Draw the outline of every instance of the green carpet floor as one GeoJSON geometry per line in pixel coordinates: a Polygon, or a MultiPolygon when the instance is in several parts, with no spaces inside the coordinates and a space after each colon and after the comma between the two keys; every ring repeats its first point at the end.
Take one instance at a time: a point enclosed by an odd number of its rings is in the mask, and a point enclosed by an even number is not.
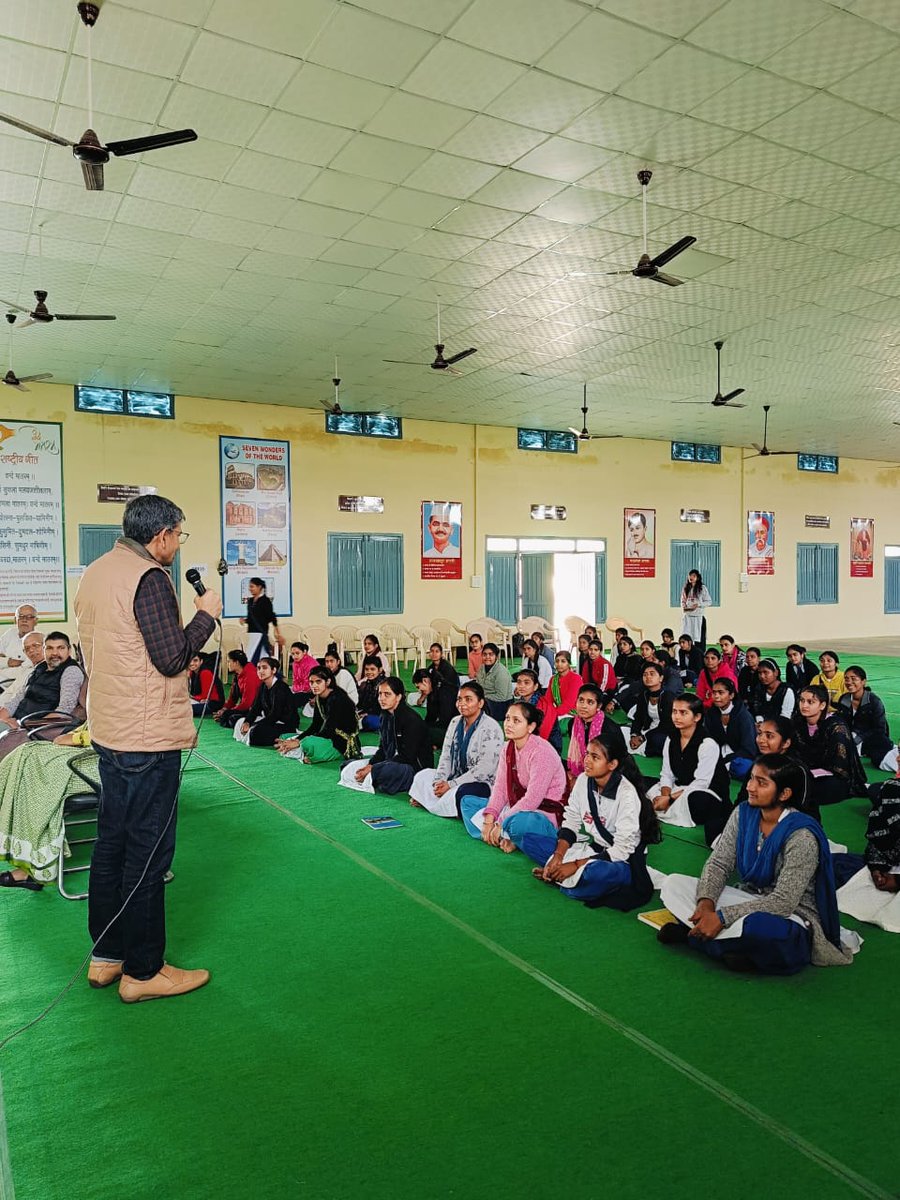
{"type": "MultiPolygon", "coordinates": [[[[688,951],[664,949],[633,914],[586,910],[531,879],[523,855],[504,856],[470,839],[459,825],[410,808],[404,798],[376,798],[334,787],[336,766],[306,767],[239,746],[209,721],[183,781],[175,880],[168,889],[169,955],[177,965],[210,967],[214,981],[201,992],[163,1004],[122,1006],[113,988],[95,993],[81,979],[56,1010],[0,1053],[10,1160],[16,1200],[226,1200],[259,1196],[310,1200],[546,1197],[791,1198],[889,1197],[896,1189],[896,1112],[891,1089],[867,1082],[893,1071],[900,939],[866,925],[866,944],[851,968],[807,971],[788,979],[735,976],[688,951]],[[360,816],[397,814],[403,827],[374,833],[360,816]]],[[[65,902],[50,888],[0,896],[0,1037],[36,1014],[70,976],[86,947],[86,905],[65,902]]],[[[699,871],[705,858],[698,832],[675,830],[651,854],[661,870],[699,871]]],[[[824,814],[828,836],[862,850],[866,804],[856,799],[824,814]]],[[[862,660],[900,733],[900,671],[892,660],[862,660]]]]}

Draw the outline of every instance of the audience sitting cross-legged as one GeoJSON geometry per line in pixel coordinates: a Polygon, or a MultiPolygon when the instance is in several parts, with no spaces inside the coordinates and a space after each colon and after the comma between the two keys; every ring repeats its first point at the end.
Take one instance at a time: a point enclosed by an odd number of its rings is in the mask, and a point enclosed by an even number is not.
{"type": "Polygon", "coordinates": [[[756,725],[752,715],[737,695],[734,681],[723,677],[716,680],[712,688],[712,705],[706,709],[704,717],[705,731],[720,745],[722,757],[732,778],[742,781],[748,777],[754,759],[757,755],[756,725]]]}
{"type": "Polygon", "coordinates": [[[836,708],[840,698],[846,691],[844,677],[844,672],[839,669],[839,655],[834,650],[825,650],[819,656],[820,671],[812,677],[811,684],[823,686],[828,693],[830,710],[836,708]]]}
{"type": "Polygon", "coordinates": [[[514,815],[507,823],[509,838],[537,864],[531,874],[547,883],[557,886],[561,894],[571,899],[584,901],[591,907],[604,905],[626,911],[648,902],[654,890],[646,865],[646,845],[660,840],[659,825],[643,779],[632,756],[610,738],[611,725],[589,741],[584,758],[584,772],[580,774],[568,798],[559,829],[547,815],[539,811],[514,815]]]}
{"type": "Polygon", "coordinates": [[[223,689],[217,674],[205,659],[204,655],[198,653],[192,656],[189,665],[189,688],[194,716],[213,715],[220,708],[224,701],[223,689]]]}
{"type": "Polygon", "coordinates": [[[754,762],[747,785],[747,801],[736,806],[700,877],[669,875],[660,888],[661,900],[679,921],[660,929],[659,941],[669,944],[683,942],[734,969],[784,975],[796,973],[809,963],[820,966],[848,965],[860,939],[840,929],[830,849],[819,822],[802,811],[805,776],[799,764],[783,756],[763,755],[754,762]],[[741,879],[741,888],[726,886],[733,872],[741,879]]]}
{"type": "Polygon", "coordinates": [[[900,933],[900,781],[893,779],[879,785],[867,822],[865,854],[835,854],[833,858],[836,881],[839,889],[837,895],[839,910],[857,919],[878,925],[889,932],[900,933]]]}
{"type": "Polygon", "coordinates": [[[328,650],[323,658],[323,664],[334,676],[335,686],[345,692],[350,698],[354,705],[358,705],[358,687],[355,677],[344,666],[339,654],[333,650],[328,650]]]}
{"type": "Polygon", "coordinates": [[[379,744],[375,754],[369,759],[358,759],[350,762],[341,770],[340,783],[344,786],[353,789],[386,794],[395,794],[408,791],[418,770],[434,767],[433,752],[425,721],[407,705],[404,683],[396,676],[388,676],[378,684],[378,696],[382,711],[379,744]]]}
{"type": "Polygon", "coordinates": [[[357,758],[360,753],[357,715],[353,700],[336,684],[334,674],[326,667],[317,666],[310,671],[309,682],[312,692],[313,717],[310,726],[296,737],[283,737],[275,743],[276,750],[286,757],[295,758],[307,763],[320,763],[357,758]]]}
{"type": "Polygon", "coordinates": [[[555,662],[556,670],[547,689],[543,693],[538,703],[543,716],[539,735],[547,740],[559,754],[562,750],[562,731],[559,724],[560,718],[567,716],[573,712],[582,681],[580,676],[572,668],[570,654],[566,651],[559,651],[556,655],[555,662]]]}
{"type": "Polygon", "coordinates": [[[509,706],[503,723],[507,740],[493,786],[474,783],[461,786],[457,791],[459,810],[466,830],[472,837],[510,853],[516,849],[506,829],[507,822],[520,813],[541,810],[549,814],[554,825],[558,826],[564,805],[562,801],[566,786],[566,774],[558,754],[548,742],[537,733],[542,717],[538,709],[525,702],[513,701],[509,706]]]}
{"type": "Polygon", "coordinates": [[[232,678],[232,682],[229,694],[223,706],[214,715],[214,719],[224,727],[232,728],[246,717],[255,702],[261,683],[256,665],[248,662],[247,655],[241,650],[237,649],[230,652],[227,656],[228,671],[232,678]]]}
{"type": "Polygon", "coordinates": [[[455,688],[442,686],[439,679],[435,686],[435,676],[428,668],[418,668],[413,672],[412,683],[418,693],[411,699],[414,707],[424,707],[426,724],[432,744],[436,748],[442,746],[448,728],[457,713],[456,699],[459,685],[454,671],[455,688]]]}
{"type": "Polygon", "coordinates": [[[582,772],[587,745],[591,739],[603,733],[617,759],[624,761],[626,754],[625,737],[622,729],[611,717],[604,714],[601,691],[594,684],[583,684],[579,690],[570,729],[570,735],[566,765],[568,784],[570,788],[582,772]]]}
{"type": "Polygon", "coordinates": [[[647,661],[644,667],[642,680],[643,686],[637,699],[628,733],[631,752],[636,755],[657,757],[662,754],[665,741],[674,731],[671,715],[674,698],[671,692],[664,687],[664,668],[656,661],[647,661]]]}
{"type": "Polygon", "coordinates": [[[456,699],[458,714],[450,723],[445,736],[437,768],[420,770],[415,776],[409,789],[410,803],[443,817],[457,817],[457,789],[473,783],[491,786],[496,776],[504,739],[501,727],[486,711],[483,689],[475,680],[460,686],[456,699]]]}
{"type": "Polygon", "coordinates": [[[482,663],[476,674],[476,680],[481,686],[484,692],[487,710],[495,720],[502,721],[504,715],[513,693],[513,686],[509,671],[499,659],[499,648],[494,642],[484,642],[482,650],[482,663]]]}
{"type": "Polygon", "coordinates": [[[717,679],[728,678],[737,688],[737,677],[733,670],[723,662],[720,649],[716,646],[708,646],[704,653],[704,664],[696,682],[696,694],[701,701],[704,707],[708,708],[713,704],[712,693],[712,688],[717,679]]]}
{"type": "Polygon", "coordinates": [[[299,711],[303,709],[305,705],[311,701],[313,693],[310,684],[310,672],[319,665],[318,660],[309,653],[309,646],[305,642],[297,641],[290,646],[291,673],[290,686],[295,698],[295,703],[299,711]]]}
{"type": "Polygon", "coordinates": [[[857,748],[845,719],[839,712],[830,712],[828,690],[817,684],[809,684],[799,692],[798,711],[793,720],[793,743],[792,754],[802,762],[812,776],[809,811],[816,816],[821,806],[842,802],[852,796],[867,796],[866,780],[857,748]]]}
{"type": "Polygon", "coordinates": [[[880,698],[870,690],[867,684],[867,673],[861,666],[851,665],[844,671],[844,682],[847,690],[839,699],[836,712],[845,718],[860,753],[868,757],[873,765],[885,771],[896,771],[898,766],[898,750],[891,738],[884,705],[880,698]]]}
{"type": "Polygon", "coordinates": [[[795,707],[795,693],[781,678],[780,668],[773,658],[762,658],[757,669],[757,684],[749,705],[756,721],[761,721],[771,716],[791,717],[795,707]]]}
{"type": "Polygon", "coordinates": [[[374,656],[367,656],[362,663],[362,677],[358,684],[358,692],[357,707],[360,719],[360,726],[363,731],[372,732],[381,729],[382,710],[379,700],[379,687],[386,677],[379,659],[374,656]]]}
{"type": "Polygon", "coordinates": [[[717,743],[705,733],[703,725],[703,705],[698,696],[685,695],[674,699],[672,709],[672,722],[676,731],[665,741],[660,779],[650,790],[649,794],[660,819],[672,825],[686,827],[703,826],[707,845],[711,844],[722,831],[731,811],[728,769],[723,762],[717,743]]]}
{"type": "Polygon", "coordinates": [[[528,638],[523,642],[521,668],[536,672],[541,690],[545,689],[549,684],[553,673],[553,667],[539,650],[537,642],[532,638],[528,638]]]}
{"type": "Polygon", "coordinates": [[[259,658],[257,665],[258,676],[261,684],[253,703],[245,718],[237,722],[234,728],[234,738],[247,746],[272,748],[282,734],[296,732],[298,719],[296,704],[290,688],[279,675],[279,664],[277,659],[264,656],[259,658]]]}

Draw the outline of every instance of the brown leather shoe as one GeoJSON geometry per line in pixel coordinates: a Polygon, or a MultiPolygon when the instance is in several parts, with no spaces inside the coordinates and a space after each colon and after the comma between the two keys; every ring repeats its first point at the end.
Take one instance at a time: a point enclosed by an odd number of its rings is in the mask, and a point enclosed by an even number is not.
{"type": "Polygon", "coordinates": [[[89,967],[87,976],[89,985],[93,988],[104,988],[119,980],[123,973],[123,963],[99,962],[92,961],[89,967]]]}
{"type": "Polygon", "coordinates": [[[210,980],[210,973],[205,969],[185,970],[164,963],[160,971],[148,980],[139,980],[125,974],[122,975],[119,986],[119,998],[126,1003],[132,1003],[184,994],[202,987],[210,980]]]}

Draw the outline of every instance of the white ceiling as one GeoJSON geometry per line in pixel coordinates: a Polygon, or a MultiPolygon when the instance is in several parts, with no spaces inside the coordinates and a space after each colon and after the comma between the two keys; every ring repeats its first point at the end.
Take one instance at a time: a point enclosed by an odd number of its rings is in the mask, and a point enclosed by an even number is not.
{"type": "MultiPolygon", "coordinates": [[[[339,357],[343,405],[426,419],[564,428],[580,417],[581,381],[587,380],[594,431],[745,445],[760,438],[763,403],[771,403],[770,446],[883,459],[900,453],[900,160],[900,2],[892,0],[253,0],[106,0],[93,37],[95,125],[102,142],[190,124],[199,142],[110,162],[105,193],[86,193],[70,151],[0,126],[0,297],[27,304],[35,286],[50,290],[50,311],[116,312],[117,323],[34,326],[15,336],[16,372],[52,371],[57,380],[312,407],[329,395],[334,353],[339,357]],[[634,265],[642,247],[638,167],[653,168],[649,197],[651,254],[689,233],[699,240],[667,269],[687,281],[681,289],[603,272],[634,265]],[[447,355],[473,344],[480,349],[452,380],[422,367],[385,365],[383,358],[431,361],[437,297],[441,297],[447,355]],[[745,386],[743,412],[670,403],[713,396],[717,337],[724,337],[723,390],[745,386]]],[[[86,124],[85,36],[72,0],[29,0],[0,7],[0,109],[76,140],[86,124]]]]}

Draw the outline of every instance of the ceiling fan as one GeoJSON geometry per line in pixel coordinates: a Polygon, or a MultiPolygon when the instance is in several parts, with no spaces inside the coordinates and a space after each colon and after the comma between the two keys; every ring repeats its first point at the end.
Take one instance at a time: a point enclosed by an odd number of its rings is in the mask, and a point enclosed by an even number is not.
{"type": "Polygon", "coordinates": [[[124,156],[197,140],[197,133],[191,129],[177,130],[102,144],[94,130],[91,31],[99,15],[99,4],[82,1],[76,5],[79,16],[88,30],[87,41],[87,104],[88,126],[78,143],[9,115],[0,114],[1,121],[55,144],[72,148],[73,155],[81,164],[86,190],[104,190],[104,167],[111,155],[124,156]]]}
{"type": "Polygon", "coordinates": [[[337,359],[335,356],[334,369],[334,375],[332,382],[334,389],[334,398],[331,402],[320,399],[319,402],[329,415],[339,416],[343,415],[343,410],[340,403],[339,390],[341,379],[337,376],[338,368],[337,359]]]}
{"type": "Polygon", "coordinates": [[[712,401],[673,401],[677,404],[710,405],[717,407],[744,408],[744,404],[733,404],[734,399],[745,392],[745,388],[737,388],[723,396],[721,392],[721,350],[724,344],[724,340],[719,340],[714,343],[717,355],[717,392],[712,401]]]}
{"type": "Polygon", "coordinates": [[[471,347],[455,354],[448,358],[444,356],[445,345],[441,337],[441,312],[440,305],[438,301],[437,314],[437,340],[434,347],[436,352],[435,358],[431,363],[411,362],[407,360],[382,360],[387,363],[406,365],[429,366],[432,370],[445,372],[450,375],[457,376],[464,374],[455,369],[455,364],[476,353],[478,348],[471,347]]]}
{"type": "Polygon", "coordinates": [[[108,321],[117,319],[114,315],[68,314],[58,313],[52,314],[47,310],[46,301],[48,293],[44,290],[39,289],[34,291],[37,303],[32,311],[19,305],[0,299],[0,303],[8,308],[28,315],[29,319],[18,328],[23,329],[32,324],[39,323],[47,324],[55,320],[62,321],[94,321],[99,320],[108,321]]]}
{"type": "Polygon", "coordinates": [[[632,275],[638,278],[646,278],[671,286],[680,286],[684,281],[662,272],[661,268],[696,242],[696,238],[692,236],[682,238],[654,257],[650,257],[648,249],[647,216],[647,189],[653,173],[647,168],[637,171],[637,177],[641,186],[643,237],[643,251],[634,269],[605,272],[609,275],[632,275]]]}
{"type": "Polygon", "coordinates": [[[575,435],[576,439],[580,441],[599,440],[606,440],[623,436],[621,435],[593,435],[588,431],[587,424],[588,411],[587,398],[587,383],[583,384],[583,403],[581,409],[583,417],[583,425],[580,431],[571,426],[568,431],[575,435]]]}
{"type": "Polygon", "coordinates": [[[0,382],[24,392],[31,390],[25,387],[24,383],[52,379],[52,374],[48,373],[19,377],[15,374],[13,363],[13,327],[17,319],[14,313],[6,313],[6,319],[10,327],[9,334],[9,369],[0,382]]]}
{"type": "Polygon", "coordinates": [[[755,443],[751,443],[757,454],[745,456],[748,460],[755,457],[764,457],[780,455],[796,455],[798,451],[773,451],[768,448],[767,443],[767,433],[768,417],[770,405],[763,405],[764,417],[764,436],[762,445],[755,443]]]}

